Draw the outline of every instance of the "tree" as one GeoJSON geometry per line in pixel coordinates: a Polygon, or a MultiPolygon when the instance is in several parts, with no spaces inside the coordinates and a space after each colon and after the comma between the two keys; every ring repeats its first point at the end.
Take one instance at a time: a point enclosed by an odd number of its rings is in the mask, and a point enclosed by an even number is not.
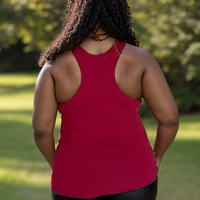
{"type": "Polygon", "coordinates": [[[48,2],[43,0],[31,0],[27,1],[19,0],[21,1],[13,0],[6,0],[0,3],[2,4],[0,7],[0,36],[1,34],[0,43],[1,48],[8,48],[12,44],[17,44],[18,40],[22,40],[22,43],[27,46],[24,48],[24,52],[27,53],[33,50],[42,50],[49,42],[55,35],[57,33],[58,33],[64,19],[64,15],[65,7],[66,2],[59,0],[56,1],[50,0],[48,2]]]}
{"type": "Polygon", "coordinates": [[[165,74],[176,100],[180,111],[186,111],[200,108],[200,100],[199,96],[200,92],[200,69],[199,65],[200,61],[200,40],[199,42],[200,34],[200,2],[193,0],[184,1],[174,0],[161,0],[155,1],[141,0],[139,1],[131,1],[132,14],[133,18],[133,28],[135,26],[136,32],[144,48],[148,49],[158,61],[162,68],[165,74]]]}
{"type": "MultiPolygon", "coordinates": [[[[200,109],[200,69],[199,65],[200,61],[200,11],[200,1],[190,0],[185,1],[175,0],[144,0],[137,1],[135,0],[128,0],[132,12],[133,24],[133,28],[141,43],[142,47],[150,51],[158,61],[163,70],[174,95],[180,111],[187,111],[196,109],[200,109]]],[[[57,1],[50,0],[46,1],[42,0],[0,0],[0,49],[2,50],[0,53],[0,71],[10,71],[35,69],[36,63],[34,55],[38,54],[44,49],[60,30],[65,16],[65,7],[66,1],[57,0],[57,1]],[[14,50],[18,47],[18,51],[14,50]],[[24,57],[24,61],[20,58],[24,57]]]]}
{"type": "Polygon", "coordinates": [[[0,71],[27,71],[31,70],[36,69],[36,63],[35,56],[39,54],[47,45],[58,32],[61,27],[64,17],[65,6],[66,2],[59,0],[56,1],[50,0],[48,2],[43,0],[31,0],[27,1],[21,0],[1,0],[0,3],[0,51],[0,60],[1,64],[0,67],[0,71]]]}

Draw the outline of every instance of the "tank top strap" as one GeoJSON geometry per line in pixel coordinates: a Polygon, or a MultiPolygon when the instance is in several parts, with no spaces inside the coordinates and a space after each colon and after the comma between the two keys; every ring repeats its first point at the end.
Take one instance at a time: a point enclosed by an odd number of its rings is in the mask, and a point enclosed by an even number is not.
{"type": "Polygon", "coordinates": [[[115,77],[115,70],[121,54],[126,44],[127,43],[117,40],[116,40],[110,49],[103,53],[98,55],[94,55],[89,53],[83,49],[79,44],[71,51],[76,59],[80,69],[81,73],[81,82],[77,92],[66,104],[70,105],[69,104],[77,101],[80,102],[84,102],[84,98],[86,97],[94,100],[99,101],[99,99],[103,99],[105,97],[109,99],[109,101],[115,97],[117,98],[121,97],[130,100],[131,98],[123,93],[119,88],[116,82],[115,77]]]}
{"type": "Polygon", "coordinates": [[[116,50],[117,53],[118,51],[119,56],[120,56],[126,44],[125,42],[118,40],[117,41],[117,42],[115,46],[114,45],[114,49],[116,50]]]}

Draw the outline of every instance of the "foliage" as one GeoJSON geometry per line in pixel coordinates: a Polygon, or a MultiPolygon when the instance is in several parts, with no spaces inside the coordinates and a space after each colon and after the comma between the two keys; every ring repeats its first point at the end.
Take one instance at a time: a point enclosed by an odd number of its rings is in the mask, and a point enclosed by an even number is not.
{"type": "Polygon", "coordinates": [[[4,71],[8,72],[13,71],[24,71],[37,70],[36,65],[36,60],[35,58],[45,47],[59,31],[63,20],[65,7],[65,1],[57,0],[58,1],[49,0],[48,2],[44,0],[39,1],[39,0],[5,0],[0,2],[0,44],[0,50],[2,50],[0,58],[1,65],[0,66],[0,71],[4,71]]]}
{"type": "MultiPolygon", "coordinates": [[[[199,65],[200,61],[200,11],[200,1],[194,0],[181,1],[177,0],[157,0],[156,2],[152,0],[128,0],[132,12],[133,22],[133,28],[143,47],[151,52],[157,60],[164,72],[171,89],[176,100],[180,111],[200,110],[200,69],[199,65]]],[[[51,0],[47,1],[43,0],[0,0],[0,64],[0,71],[26,71],[36,69],[36,65],[35,56],[41,52],[60,30],[64,18],[65,6],[66,2],[59,0],[55,1],[51,0]]]]}
{"type": "Polygon", "coordinates": [[[178,105],[180,111],[184,111],[200,109],[200,101],[199,97],[200,91],[200,39],[199,41],[200,35],[200,2],[193,0],[184,1],[174,0],[161,0],[155,1],[141,0],[133,4],[133,0],[131,4],[133,20],[133,29],[134,27],[144,48],[148,49],[152,53],[159,63],[163,70],[166,76],[166,78],[171,88],[178,105]]]}
{"type": "Polygon", "coordinates": [[[17,44],[18,40],[22,40],[22,43],[27,46],[23,48],[25,54],[33,50],[42,50],[49,42],[54,36],[58,32],[63,20],[65,7],[65,1],[59,0],[55,1],[51,0],[47,1],[43,0],[5,0],[1,2],[0,11],[2,17],[0,19],[0,36],[1,34],[0,42],[1,48],[8,48],[10,44],[17,44]]]}
{"type": "Polygon", "coordinates": [[[171,73],[178,74],[182,77],[184,77],[186,81],[196,80],[200,80],[200,68],[198,67],[199,63],[200,51],[200,40],[199,42],[200,34],[200,15],[199,11],[200,7],[200,2],[196,2],[193,0],[184,1],[170,0],[160,0],[155,3],[154,1],[142,0],[136,3],[132,8],[133,12],[133,17],[135,22],[139,21],[142,22],[143,30],[149,30],[143,34],[139,29],[138,31],[140,38],[145,48],[149,49],[162,65],[165,73],[171,73]]]}

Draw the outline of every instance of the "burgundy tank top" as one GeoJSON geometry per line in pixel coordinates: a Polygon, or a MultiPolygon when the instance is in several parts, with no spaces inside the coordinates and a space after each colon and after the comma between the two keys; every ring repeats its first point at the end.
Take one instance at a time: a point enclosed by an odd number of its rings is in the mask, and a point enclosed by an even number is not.
{"type": "Polygon", "coordinates": [[[90,54],[79,45],[74,48],[72,52],[78,63],[81,71],[81,83],[79,88],[75,95],[69,100],[63,104],[59,104],[59,111],[62,116],[62,120],[59,143],[56,152],[51,180],[51,187],[54,192],[63,196],[79,198],[93,198],[99,196],[124,192],[138,189],[147,185],[155,180],[158,171],[152,149],[149,142],[138,112],[141,102],[140,100],[134,99],[125,94],[118,86],[115,80],[115,68],[121,54],[126,44],[122,41],[116,40],[112,47],[104,53],[97,55],[90,54]]]}

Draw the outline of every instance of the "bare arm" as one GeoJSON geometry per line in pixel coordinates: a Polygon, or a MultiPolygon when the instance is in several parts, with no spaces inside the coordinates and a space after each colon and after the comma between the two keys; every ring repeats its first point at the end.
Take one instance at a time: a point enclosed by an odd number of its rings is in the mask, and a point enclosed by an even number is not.
{"type": "Polygon", "coordinates": [[[37,145],[39,149],[49,164],[52,169],[53,166],[54,159],[55,153],[55,148],[53,132],[54,129],[57,112],[57,103],[55,98],[54,89],[54,82],[51,76],[50,71],[50,65],[46,64],[45,64],[39,74],[36,84],[35,88],[34,101],[34,107],[32,120],[32,124],[34,132],[34,138],[37,145]]]}
{"type": "Polygon", "coordinates": [[[163,73],[159,65],[150,53],[146,51],[145,54],[145,58],[146,71],[145,71],[142,84],[143,84],[143,97],[150,108],[154,116],[158,122],[157,134],[154,146],[154,151],[155,157],[157,161],[157,166],[159,167],[164,154],[169,147],[173,141],[175,137],[178,130],[179,123],[179,119],[177,106],[168,85],[163,73]]]}

